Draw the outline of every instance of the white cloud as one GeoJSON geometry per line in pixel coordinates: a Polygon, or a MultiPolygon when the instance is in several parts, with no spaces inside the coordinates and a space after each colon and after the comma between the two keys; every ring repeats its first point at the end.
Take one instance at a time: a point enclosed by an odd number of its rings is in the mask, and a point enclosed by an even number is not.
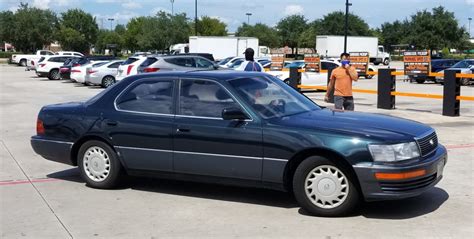
{"type": "Polygon", "coordinates": [[[55,0],[55,5],[62,6],[70,6],[72,4],[72,0],[55,0]]]}
{"type": "Polygon", "coordinates": [[[52,0],[33,0],[32,5],[34,7],[36,7],[42,9],[49,9],[49,5],[51,1],[52,0]]]}
{"type": "Polygon", "coordinates": [[[122,2],[121,6],[126,9],[137,9],[142,8],[142,5],[140,3],[131,1],[128,1],[123,3],[122,2]]]}
{"type": "Polygon", "coordinates": [[[284,15],[296,15],[294,14],[300,15],[304,13],[304,10],[302,6],[300,5],[289,5],[285,7],[284,15]]]}
{"type": "Polygon", "coordinates": [[[469,5],[474,5],[474,0],[465,0],[466,4],[469,5]]]}

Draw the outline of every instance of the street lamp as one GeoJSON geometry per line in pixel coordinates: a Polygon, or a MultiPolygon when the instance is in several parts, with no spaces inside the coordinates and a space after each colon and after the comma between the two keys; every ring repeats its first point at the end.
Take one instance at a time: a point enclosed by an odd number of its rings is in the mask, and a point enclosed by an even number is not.
{"type": "Polygon", "coordinates": [[[468,18],[469,24],[469,29],[468,27],[469,33],[469,38],[471,38],[471,29],[470,25],[471,27],[471,22],[472,18],[470,17],[468,18]]]}
{"type": "Polygon", "coordinates": [[[112,32],[112,29],[114,18],[109,18],[106,20],[110,21],[110,29],[112,32]]]}
{"type": "Polygon", "coordinates": [[[247,24],[249,25],[249,19],[252,14],[253,13],[246,13],[246,14],[248,18],[247,24]]]}
{"type": "Polygon", "coordinates": [[[195,36],[197,36],[197,21],[198,23],[197,18],[197,0],[195,0],[195,23],[194,28],[195,36]]]}
{"type": "Polygon", "coordinates": [[[346,0],[346,4],[345,21],[345,26],[344,43],[344,53],[347,53],[347,43],[348,27],[348,18],[349,6],[352,6],[352,3],[349,3],[349,0],[346,0]]]}
{"type": "Polygon", "coordinates": [[[174,1],[176,0],[170,0],[172,6],[171,13],[172,11],[172,15],[174,15],[174,1]]]}

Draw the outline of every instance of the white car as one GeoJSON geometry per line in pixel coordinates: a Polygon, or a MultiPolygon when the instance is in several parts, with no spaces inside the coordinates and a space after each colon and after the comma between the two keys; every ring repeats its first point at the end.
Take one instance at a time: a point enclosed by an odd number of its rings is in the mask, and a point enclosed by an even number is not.
{"type": "Polygon", "coordinates": [[[109,61],[95,61],[82,65],[76,66],[71,68],[70,75],[70,77],[71,81],[80,83],[85,84],[86,84],[86,80],[91,72],[91,68],[99,66],[108,62],[109,61]]]}
{"type": "Polygon", "coordinates": [[[148,58],[145,56],[138,56],[136,57],[130,57],[119,66],[117,75],[116,76],[116,81],[119,81],[125,78],[125,77],[138,74],[138,67],[148,58]]]}
{"type": "MultiPolygon", "coordinates": [[[[35,70],[38,65],[39,60],[43,57],[46,55],[44,55],[32,55],[32,56],[28,58],[26,62],[26,66],[27,70],[35,70]]],[[[54,56],[75,56],[80,57],[84,56],[83,54],[79,52],[69,51],[60,51],[55,53],[54,52],[54,56]]],[[[49,57],[53,55],[47,55],[45,56],[49,57]]],[[[51,53],[47,51],[46,51],[46,53],[51,53]]]]}
{"type": "Polygon", "coordinates": [[[15,63],[21,66],[26,66],[28,61],[28,59],[36,57],[39,58],[43,56],[50,56],[54,55],[54,52],[47,50],[39,50],[34,54],[15,54],[11,56],[11,62],[14,63],[15,63]]]}
{"type": "Polygon", "coordinates": [[[118,70],[118,68],[123,61],[119,60],[114,61],[106,62],[105,63],[93,66],[89,69],[88,73],[88,77],[85,78],[85,80],[86,84],[97,85],[99,85],[103,87],[103,88],[107,88],[116,82],[115,78],[117,74],[118,70]]]}
{"type": "MultiPolygon", "coordinates": [[[[474,59],[467,59],[460,61],[452,66],[446,70],[457,70],[461,73],[466,74],[470,74],[474,73],[474,59]]],[[[473,78],[461,78],[460,81],[461,85],[469,85],[472,80],[473,82],[473,78]]],[[[444,84],[444,76],[442,77],[437,76],[436,78],[436,82],[439,83],[444,84]]],[[[443,70],[437,73],[443,73],[444,75],[445,70],[443,70]]]]}
{"type": "Polygon", "coordinates": [[[75,55],[67,56],[57,56],[52,56],[46,57],[40,62],[38,62],[38,66],[35,70],[37,75],[41,77],[47,77],[51,80],[59,80],[60,78],[60,74],[59,69],[64,63],[67,59],[72,58],[77,58],[80,56],[73,56],[75,55]]]}

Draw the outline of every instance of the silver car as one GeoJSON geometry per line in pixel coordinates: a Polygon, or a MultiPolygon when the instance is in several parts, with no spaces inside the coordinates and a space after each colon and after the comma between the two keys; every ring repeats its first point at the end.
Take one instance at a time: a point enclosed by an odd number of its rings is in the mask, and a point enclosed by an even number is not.
{"type": "Polygon", "coordinates": [[[87,70],[88,74],[88,77],[86,77],[86,84],[95,85],[99,85],[105,88],[106,88],[114,84],[116,81],[115,77],[116,77],[119,65],[124,61],[121,60],[114,60],[116,61],[105,62],[101,64],[95,65],[87,70]]]}
{"type": "Polygon", "coordinates": [[[175,55],[168,56],[149,56],[138,68],[138,74],[153,72],[162,71],[174,71],[172,70],[184,71],[204,69],[218,69],[219,67],[213,62],[203,57],[197,56],[187,55],[183,56],[175,55]]]}

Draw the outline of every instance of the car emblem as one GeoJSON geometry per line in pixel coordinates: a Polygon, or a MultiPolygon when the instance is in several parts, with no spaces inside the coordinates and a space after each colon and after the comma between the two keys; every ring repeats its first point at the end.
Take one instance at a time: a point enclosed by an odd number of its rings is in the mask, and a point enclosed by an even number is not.
{"type": "Polygon", "coordinates": [[[434,141],[432,139],[428,142],[432,145],[434,145],[434,141]]]}

